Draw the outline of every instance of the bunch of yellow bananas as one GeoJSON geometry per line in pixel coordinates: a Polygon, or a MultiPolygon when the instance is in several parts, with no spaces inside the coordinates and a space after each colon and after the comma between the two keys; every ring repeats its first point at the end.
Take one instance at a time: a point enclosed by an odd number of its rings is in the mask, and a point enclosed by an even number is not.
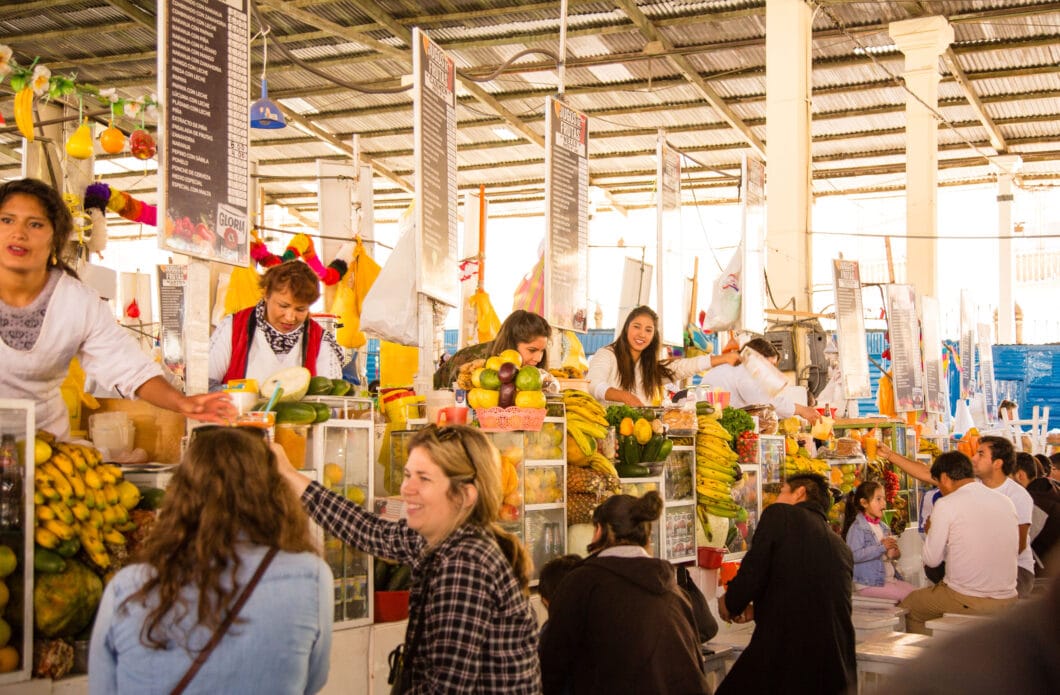
{"type": "Polygon", "coordinates": [[[782,469],[782,474],[785,477],[799,473],[817,473],[829,478],[831,471],[831,466],[824,460],[811,458],[801,454],[787,454],[782,469]]]}
{"type": "Polygon", "coordinates": [[[34,142],[33,115],[33,107],[34,93],[32,88],[27,86],[22,88],[16,93],[14,103],[14,115],[16,124],[20,133],[30,142],[34,142]]]}
{"type": "Polygon", "coordinates": [[[707,415],[697,416],[698,431],[696,441],[696,470],[697,514],[705,529],[709,531],[709,523],[706,518],[707,514],[734,519],[739,514],[740,508],[732,498],[732,488],[738,474],[737,455],[729,445],[731,434],[721,426],[717,420],[707,415]]]}
{"type": "Polygon", "coordinates": [[[599,451],[595,440],[607,437],[609,426],[604,408],[596,399],[586,392],[575,389],[568,389],[562,392],[566,414],[567,432],[577,447],[586,456],[585,465],[599,472],[617,476],[617,472],[612,462],[599,451]]]}
{"type": "Polygon", "coordinates": [[[139,503],[141,493],[135,485],[123,479],[123,472],[119,466],[103,463],[97,450],[88,446],[61,442],[52,444],[52,454],[46,461],[36,466],[34,473],[35,542],[45,549],[55,549],[65,543],[80,543],[91,561],[100,569],[106,569],[112,564],[105,543],[123,546],[126,541],[124,533],[137,527],[128,512],[139,503]]]}

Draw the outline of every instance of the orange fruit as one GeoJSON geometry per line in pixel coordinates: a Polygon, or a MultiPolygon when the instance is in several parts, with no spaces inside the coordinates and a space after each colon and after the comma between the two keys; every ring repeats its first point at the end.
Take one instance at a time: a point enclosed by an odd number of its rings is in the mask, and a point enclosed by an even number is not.
{"type": "Polygon", "coordinates": [[[115,154],[122,152],[125,146],[125,136],[122,131],[112,125],[100,133],[99,139],[102,148],[106,153],[115,154]]]}
{"type": "Polygon", "coordinates": [[[17,558],[13,550],[8,546],[4,545],[0,545],[0,579],[8,576],[17,568],[17,558]]]}
{"type": "Polygon", "coordinates": [[[0,673],[8,673],[13,671],[18,667],[20,659],[18,650],[12,646],[6,646],[0,649],[0,673]]]}

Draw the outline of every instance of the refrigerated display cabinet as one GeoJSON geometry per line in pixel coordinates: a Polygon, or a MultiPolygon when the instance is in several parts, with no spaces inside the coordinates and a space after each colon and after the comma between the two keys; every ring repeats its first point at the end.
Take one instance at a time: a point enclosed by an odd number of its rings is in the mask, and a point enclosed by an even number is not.
{"type": "Polygon", "coordinates": [[[11,457],[4,464],[17,466],[21,474],[21,490],[13,483],[0,489],[4,504],[12,504],[17,507],[0,529],[0,545],[10,550],[0,550],[0,583],[4,584],[7,605],[2,610],[2,619],[10,627],[10,638],[6,645],[0,645],[0,649],[4,650],[4,666],[11,668],[5,673],[0,673],[0,686],[29,680],[31,675],[33,634],[33,537],[35,513],[34,495],[35,406],[33,401],[20,399],[0,399],[0,439],[10,434],[12,447],[6,454],[11,457]]]}
{"type": "Polygon", "coordinates": [[[695,456],[694,437],[674,438],[682,443],[675,443],[671,452],[656,476],[620,479],[623,493],[639,497],[651,490],[658,490],[664,501],[664,506],[660,520],[652,525],[652,549],[654,556],[675,563],[694,561],[696,557],[695,531],[696,527],[695,456]]]}
{"type": "MultiPolygon", "coordinates": [[[[313,426],[312,435],[311,474],[325,486],[368,510],[374,489],[375,427],[371,419],[351,420],[333,419],[313,426]]],[[[347,545],[337,538],[321,530],[326,560],[334,575],[334,629],[343,629],[371,624],[373,620],[374,588],[371,556],[347,545]]]]}

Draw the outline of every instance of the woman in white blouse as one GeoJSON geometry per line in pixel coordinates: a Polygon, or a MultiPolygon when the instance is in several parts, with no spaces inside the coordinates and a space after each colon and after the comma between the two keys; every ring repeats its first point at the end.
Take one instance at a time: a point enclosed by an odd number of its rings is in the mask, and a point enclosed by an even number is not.
{"type": "Polygon", "coordinates": [[[665,384],[676,382],[721,364],[739,364],[738,353],[732,353],[659,361],[661,339],[657,331],[658,315],[648,306],[639,306],[631,311],[626,320],[619,338],[611,344],[596,351],[590,359],[588,375],[591,395],[603,402],[618,402],[634,407],[661,404],[665,384]]]}
{"type": "Polygon", "coordinates": [[[69,415],[58,389],[66,376],[72,358],[78,357],[86,373],[102,386],[201,421],[222,422],[236,413],[226,394],[185,395],[167,383],[158,364],[142,351],[136,341],[118,324],[110,306],[78,279],[75,272],[59,257],[73,230],[73,219],[58,191],[40,181],[27,178],[0,184],[0,365],[0,397],[32,400],[36,402],[36,426],[64,439],[69,431],[69,415]]]}

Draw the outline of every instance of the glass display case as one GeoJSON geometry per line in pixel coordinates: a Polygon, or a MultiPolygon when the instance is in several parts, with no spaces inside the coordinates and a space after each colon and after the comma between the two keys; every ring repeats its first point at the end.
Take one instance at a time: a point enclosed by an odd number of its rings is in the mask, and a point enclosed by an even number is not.
{"type": "MultiPolygon", "coordinates": [[[[374,425],[371,419],[353,420],[333,419],[313,427],[311,468],[321,484],[368,510],[373,484],[375,449],[374,425]]],[[[373,577],[371,556],[353,548],[327,533],[322,532],[325,556],[334,576],[334,628],[341,629],[371,624],[373,620],[373,577]]]]}
{"type": "Polygon", "coordinates": [[[660,521],[652,525],[652,548],[654,556],[676,563],[696,560],[696,547],[695,534],[697,519],[696,515],[695,468],[695,446],[683,442],[694,442],[693,438],[683,437],[676,443],[657,476],[619,479],[624,493],[639,497],[651,490],[658,490],[663,497],[664,507],[660,521]]]}
{"type": "Polygon", "coordinates": [[[0,399],[0,582],[6,605],[0,605],[1,623],[10,630],[10,637],[0,648],[0,661],[8,671],[0,674],[0,686],[29,680],[32,663],[33,614],[32,610],[33,580],[34,482],[35,425],[34,420],[34,403],[28,400],[0,399]]]}
{"type": "Polygon", "coordinates": [[[742,478],[732,486],[732,496],[734,501],[746,512],[733,519],[724,545],[728,553],[734,553],[745,552],[750,548],[761,510],[763,476],[761,466],[753,464],[741,464],[742,478]]]}
{"type": "Polygon", "coordinates": [[[536,585],[539,570],[548,560],[566,553],[566,429],[564,417],[549,415],[545,420],[540,431],[510,431],[486,433],[501,455],[503,496],[499,520],[503,527],[521,538],[532,558],[534,569],[531,585],[536,585]]]}
{"type": "Polygon", "coordinates": [[[783,470],[786,457],[785,442],[785,437],[781,435],[759,435],[757,445],[755,465],[759,467],[758,481],[760,506],[757,513],[774,502],[783,481],[783,470]]]}

